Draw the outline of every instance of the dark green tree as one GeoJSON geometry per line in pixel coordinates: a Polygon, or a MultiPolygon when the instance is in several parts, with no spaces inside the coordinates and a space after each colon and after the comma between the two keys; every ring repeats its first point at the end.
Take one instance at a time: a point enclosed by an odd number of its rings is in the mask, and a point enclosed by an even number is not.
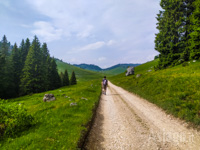
{"type": "Polygon", "coordinates": [[[61,87],[61,80],[57,70],[57,66],[56,62],[54,58],[51,58],[50,61],[50,74],[49,72],[50,78],[49,76],[50,80],[49,79],[50,82],[50,89],[55,89],[61,87]]]}
{"type": "Polygon", "coordinates": [[[1,44],[0,51],[2,56],[6,58],[9,54],[8,52],[9,48],[8,42],[6,37],[4,34],[1,44]]]}
{"type": "Polygon", "coordinates": [[[159,13],[157,18],[158,22],[157,24],[157,28],[159,31],[157,35],[156,33],[155,45],[155,49],[160,53],[159,57],[160,59],[159,63],[158,68],[165,68],[170,65],[174,65],[179,64],[189,59],[189,46],[188,41],[190,40],[190,36],[189,35],[192,31],[191,26],[190,19],[193,9],[191,5],[193,0],[161,0],[160,4],[163,10],[159,13]]]}
{"type": "Polygon", "coordinates": [[[11,60],[8,50],[9,50],[9,48],[10,42],[9,44],[6,37],[4,34],[2,41],[1,40],[0,55],[0,98],[9,98],[13,95],[15,95],[14,91],[13,79],[12,67],[11,60]]]}
{"type": "Polygon", "coordinates": [[[21,83],[20,88],[21,94],[37,93],[43,91],[44,89],[43,85],[44,85],[41,63],[42,59],[42,56],[40,47],[40,43],[37,37],[35,36],[33,41],[32,43],[26,59],[24,69],[23,67],[23,71],[21,79],[21,83]]]}
{"type": "Polygon", "coordinates": [[[70,81],[71,86],[72,85],[78,84],[77,83],[75,73],[73,70],[70,81]]]}
{"type": "Polygon", "coordinates": [[[60,74],[61,84],[61,86],[64,86],[63,81],[64,75],[62,71],[60,74]]]}
{"type": "Polygon", "coordinates": [[[194,31],[190,33],[191,40],[189,41],[190,51],[190,59],[199,59],[200,57],[200,1],[198,0],[196,0],[193,4],[193,5],[195,9],[191,17],[191,23],[192,21],[191,27],[193,30],[194,31]]]}
{"type": "Polygon", "coordinates": [[[43,89],[47,91],[49,89],[48,85],[50,84],[47,82],[51,82],[48,80],[47,73],[48,75],[48,64],[49,66],[48,61],[48,59],[50,56],[47,46],[46,42],[45,44],[44,42],[41,49],[42,58],[41,65],[41,67],[43,71],[43,75],[42,73],[43,77],[42,76],[43,80],[43,85],[41,85],[45,88],[43,89]]]}
{"type": "Polygon", "coordinates": [[[22,69],[20,68],[22,68],[22,64],[20,58],[20,52],[18,48],[16,43],[15,43],[13,48],[12,51],[11,58],[12,68],[13,78],[14,90],[17,96],[18,92],[19,93],[20,77],[22,69]]]}
{"type": "Polygon", "coordinates": [[[67,68],[64,73],[63,82],[63,86],[69,86],[70,84],[68,73],[67,68]]]}

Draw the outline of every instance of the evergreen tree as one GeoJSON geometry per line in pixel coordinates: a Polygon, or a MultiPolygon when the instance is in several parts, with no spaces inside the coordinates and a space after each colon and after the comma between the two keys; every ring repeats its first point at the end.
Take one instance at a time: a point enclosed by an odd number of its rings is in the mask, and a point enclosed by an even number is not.
{"type": "Polygon", "coordinates": [[[35,36],[33,41],[32,43],[26,59],[24,69],[23,67],[23,72],[21,80],[20,91],[21,89],[21,94],[37,93],[43,91],[44,87],[42,87],[44,81],[43,80],[43,74],[41,64],[42,58],[40,46],[40,43],[37,37],[35,36]]]}
{"type": "Polygon", "coordinates": [[[70,81],[71,86],[72,85],[78,84],[77,83],[75,73],[73,70],[70,81]]]}
{"type": "Polygon", "coordinates": [[[6,58],[9,54],[8,52],[9,48],[7,39],[5,35],[4,35],[1,43],[1,47],[0,50],[1,48],[0,52],[1,50],[1,55],[6,58]]]}
{"type": "Polygon", "coordinates": [[[41,65],[43,72],[42,76],[43,75],[42,79],[43,77],[43,85],[42,85],[47,92],[48,88],[49,83],[47,82],[49,82],[47,77],[48,71],[48,65],[49,65],[47,61],[48,57],[50,57],[49,50],[48,52],[47,44],[45,43],[43,43],[41,50],[42,54],[42,58],[41,65]]]}
{"type": "Polygon", "coordinates": [[[182,36],[181,38],[182,42],[182,46],[183,52],[181,56],[181,59],[183,59],[183,61],[187,61],[189,60],[190,52],[190,42],[191,38],[190,33],[194,32],[193,31],[191,19],[191,17],[194,11],[194,9],[193,2],[196,0],[184,0],[183,3],[183,11],[184,17],[183,21],[182,36]]]}
{"type": "Polygon", "coordinates": [[[50,81],[51,81],[50,84],[50,89],[55,89],[61,87],[61,80],[57,70],[57,67],[55,59],[53,59],[55,58],[51,59],[50,65],[51,63],[50,70],[50,74],[49,72],[50,78],[49,82],[50,81]]]}
{"type": "Polygon", "coordinates": [[[20,53],[16,43],[15,42],[12,52],[11,59],[12,67],[13,79],[12,81],[14,85],[14,90],[16,94],[16,96],[19,92],[20,79],[21,71],[22,66],[21,68],[21,66],[22,64],[20,60],[20,53]]]}
{"type": "Polygon", "coordinates": [[[164,68],[170,65],[174,65],[184,62],[182,61],[186,61],[189,59],[189,55],[188,42],[190,39],[189,33],[193,32],[192,31],[190,27],[191,23],[190,24],[190,19],[193,9],[191,5],[193,0],[161,0],[160,4],[163,10],[159,13],[157,18],[158,22],[157,24],[157,28],[159,32],[160,33],[156,34],[155,45],[155,49],[160,53],[159,57],[160,59],[159,63],[158,68],[164,68]]]}
{"type": "Polygon", "coordinates": [[[193,4],[193,5],[195,9],[191,17],[191,22],[192,22],[191,26],[193,30],[194,31],[190,33],[191,40],[189,41],[190,51],[190,59],[199,59],[200,57],[200,0],[196,0],[193,4]]]}
{"type": "Polygon", "coordinates": [[[65,70],[63,80],[63,86],[69,86],[70,84],[69,78],[67,70],[65,70]]]}
{"type": "Polygon", "coordinates": [[[63,81],[64,75],[62,71],[60,74],[61,84],[61,86],[64,86],[63,81]]]}
{"type": "Polygon", "coordinates": [[[12,69],[11,59],[10,59],[8,51],[9,49],[9,44],[5,35],[4,35],[1,43],[0,52],[0,98],[9,98],[13,95],[15,95],[14,88],[13,88],[14,86],[12,82],[13,78],[12,69]]]}

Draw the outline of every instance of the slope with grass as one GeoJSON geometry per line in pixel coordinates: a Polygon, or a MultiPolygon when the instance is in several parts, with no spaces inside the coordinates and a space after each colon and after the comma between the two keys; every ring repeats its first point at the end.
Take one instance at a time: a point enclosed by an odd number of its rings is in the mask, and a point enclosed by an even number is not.
{"type": "Polygon", "coordinates": [[[73,65],[78,67],[80,68],[92,71],[95,71],[105,75],[112,76],[110,75],[115,75],[125,72],[128,67],[130,66],[134,66],[134,67],[139,65],[141,64],[118,64],[108,68],[104,69],[100,68],[99,66],[93,65],[89,64],[91,65],[85,64],[82,64],[78,65],[73,65]]]}
{"type": "Polygon", "coordinates": [[[87,70],[77,67],[61,61],[60,60],[56,60],[57,65],[58,67],[58,71],[59,73],[62,72],[64,73],[65,69],[67,69],[69,75],[71,76],[71,73],[74,71],[76,75],[77,80],[80,81],[85,81],[93,79],[101,78],[101,74],[97,72],[87,70]]]}
{"type": "Polygon", "coordinates": [[[154,71],[154,67],[158,62],[158,60],[155,60],[136,67],[135,70],[135,75],[126,77],[124,73],[110,78],[111,82],[115,83],[117,85],[146,99],[162,108],[167,112],[172,114],[175,116],[198,125],[200,124],[200,65],[200,61],[191,61],[186,64],[173,67],[163,70],[154,71]],[[141,76],[137,78],[136,75],[141,73],[141,76]]]}
{"type": "MultiPolygon", "coordinates": [[[[66,68],[71,76],[72,71],[75,71],[78,80],[78,84],[64,87],[54,90],[41,93],[34,94],[7,100],[0,109],[3,108],[7,111],[12,106],[16,106],[16,110],[22,108],[17,106],[22,106],[27,109],[27,116],[32,116],[34,121],[30,127],[20,129],[20,131],[15,133],[0,140],[0,149],[4,150],[11,149],[25,149],[29,150],[42,149],[77,149],[77,147],[81,145],[83,138],[86,134],[89,129],[91,120],[94,114],[93,112],[96,108],[99,101],[101,90],[101,76],[99,73],[86,70],[68,64],[57,60],[58,70],[60,72],[64,72],[66,68]],[[57,100],[50,102],[43,102],[43,96],[47,93],[53,93],[57,100]]],[[[23,126],[24,119],[18,120],[21,122],[12,122],[12,118],[16,118],[19,116],[7,116],[9,123],[14,127],[19,124],[23,126]]],[[[23,116],[24,111],[19,111],[14,114],[23,116]]],[[[0,128],[2,125],[0,122],[0,128]]]]}
{"type": "Polygon", "coordinates": [[[0,150],[15,149],[25,149],[29,150],[42,149],[76,149],[83,132],[88,130],[88,123],[91,119],[93,114],[92,110],[95,108],[98,103],[101,91],[100,82],[99,80],[93,80],[91,81],[83,82],[73,86],[64,87],[59,89],[42,93],[30,95],[25,96],[14,99],[9,99],[5,105],[15,104],[18,105],[24,105],[27,109],[29,114],[33,116],[36,124],[27,130],[20,133],[13,137],[7,138],[0,142],[0,150]],[[50,93],[55,94],[56,100],[51,102],[43,102],[43,97],[45,93],[50,93]],[[78,105],[70,106],[71,103],[75,103],[78,105]]]}

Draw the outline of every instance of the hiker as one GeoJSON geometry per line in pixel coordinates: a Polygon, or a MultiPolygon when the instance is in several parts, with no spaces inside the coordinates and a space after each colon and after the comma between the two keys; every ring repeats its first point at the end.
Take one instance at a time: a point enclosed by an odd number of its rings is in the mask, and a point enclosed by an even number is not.
{"type": "Polygon", "coordinates": [[[108,84],[108,79],[107,81],[106,77],[105,75],[102,81],[103,93],[104,94],[106,95],[106,91],[108,84]]]}

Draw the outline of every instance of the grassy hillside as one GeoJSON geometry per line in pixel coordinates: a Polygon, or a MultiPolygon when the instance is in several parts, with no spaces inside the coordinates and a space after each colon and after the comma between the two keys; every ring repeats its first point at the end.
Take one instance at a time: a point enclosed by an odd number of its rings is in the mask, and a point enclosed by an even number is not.
{"type": "Polygon", "coordinates": [[[92,115],[92,111],[98,102],[101,90],[100,84],[100,80],[92,80],[94,81],[83,82],[80,84],[73,86],[64,87],[56,90],[50,91],[43,93],[35,94],[8,100],[9,101],[5,105],[15,104],[18,105],[24,105],[27,109],[29,114],[33,116],[35,120],[35,125],[30,128],[30,129],[18,134],[16,137],[7,138],[0,142],[0,149],[3,150],[24,149],[28,150],[45,149],[77,149],[77,144],[82,135],[82,132],[87,130],[88,126],[87,125],[91,119],[92,115]],[[45,93],[51,93],[55,95],[56,100],[51,102],[43,102],[43,97],[45,93]],[[71,103],[77,103],[77,106],[70,106],[71,103]]]}
{"type": "MultiPolygon", "coordinates": [[[[22,133],[21,130],[11,135],[9,134],[3,138],[4,139],[0,138],[0,150],[24,149],[28,150],[45,149],[76,149],[85,132],[88,131],[89,125],[88,123],[91,121],[93,115],[93,111],[96,107],[98,103],[101,91],[101,84],[100,84],[102,77],[98,73],[81,69],[77,67],[67,64],[57,60],[58,70],[64,72],[65,69],[67,69],[70,76],[74,70],[79,81],[77,85],[69,86],[54,90],[36,94],[21,97],[7,100],[7,103],[3,102],[0,106],[0,111],[2,107],[4,112],[8,112],[12,114],[8,109],[12,106],[17,106],[12,111],[17,111],[19,105],[19,112],[13,113],[13,114],[29,117],[30,114],[34,119],[33,126],[24,128],[22,133]],[[50,93],[55,94],[56,100],[51,102],[43,102],[43,98],[45,93],[50,93]],[[27,111],[27,115],[23,115],[23,113],[26,113],[24,110],[21,110],[21,106],[25,107],[27,111]],[[70,107],[71,103],[75,103],[78,104],[70,107]]],[[[12,116],[12,115],[8,117],[9,124],[13,127],[15,127],[15,124],[23,125],[24,121],[24,118],[18,121],[12,122],[12,118],[16,118],[19,116],[12,116]]],[[[1,128],[3,124],[0,123],[0,137],[2,132],[1,128]]]]}
{"type": "Polygon", "coordinates": [[[135,75],[126,77],[124,73],[110,78],[111,81],[119,86],[120,86],[129,91],[139,95],[144,98],[151,102],[156,104],[168,112],[179,118],[184,119],[198,125],[200,124],[200,65],[200,61],[191,61],[186,64],[177,66],[163,70],[155,71],[153,70],[153,66],[156,65],[158,60],[155,60],[136,67],[135,70],[135,75]],[[136,75],[141,73],[141,76],[137,78],[136,75]]]}
{"type": "Polygon", "coordinates": [[[125,72],[127,68],[123,67],[119,66],[121,67],[114,68],[110,70],[107,70],[101,72],[104,74],[111,75],[115,75],[125,72]]]}
{"type": "Polygon", "coordinates": [[[80,68],[66,63],[62,62],[58,60],[56,60],[57,65],[59,74],[61,72],[65,73],[64,72],[66,68],[70,77],[73,70],[74,71],[75,71],[76,76],[78,81],[85,81],[89,80],[94,79],[102,78],[102,75],[100,73],[87,70],[83,69],[80,68]]]}

